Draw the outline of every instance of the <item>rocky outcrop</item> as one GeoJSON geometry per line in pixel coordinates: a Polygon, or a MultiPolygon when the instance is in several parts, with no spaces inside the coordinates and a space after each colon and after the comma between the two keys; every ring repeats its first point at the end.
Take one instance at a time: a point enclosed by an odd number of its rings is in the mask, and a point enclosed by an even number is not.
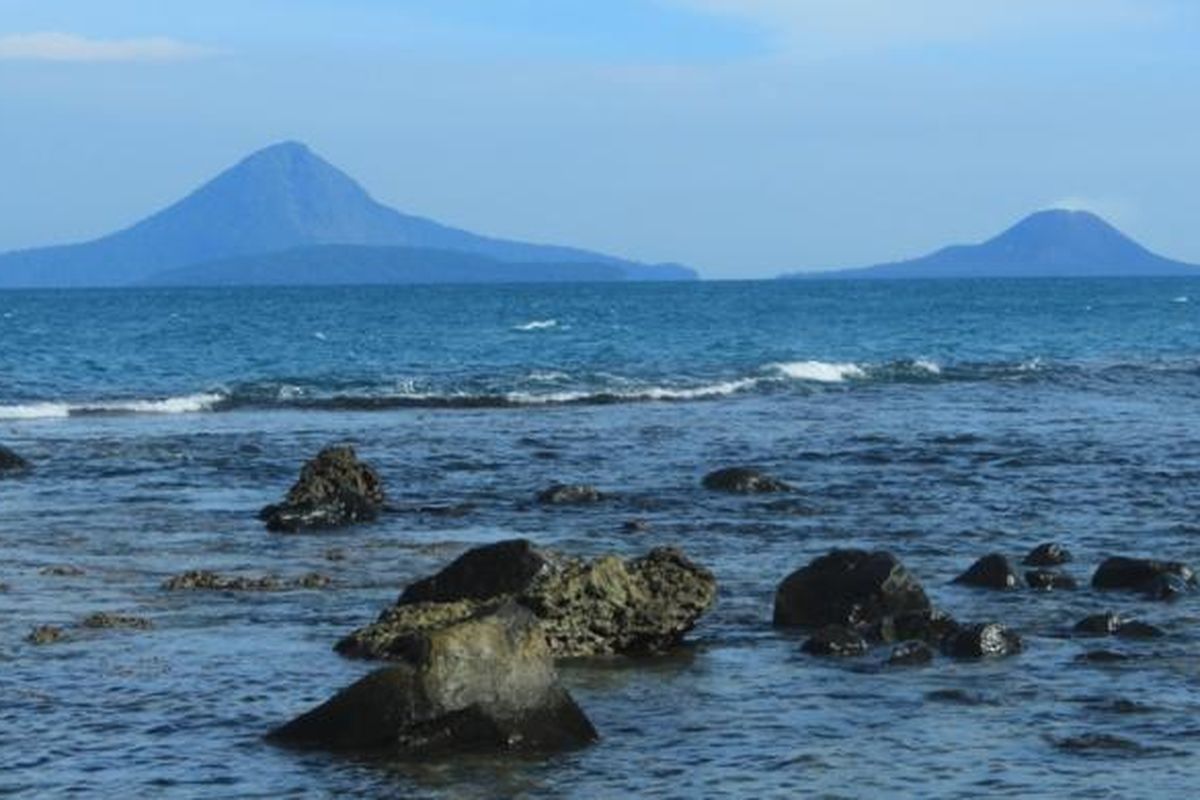
{"type": "Polygon", "coordinates": [[[331,579],[319,573],[309,573],[294,579],[285,579],[270,575],[254,577],[221,575],[207,570],[192,570],[169,578],[163,582],[162,588],[168,590],[245,591],[278,591],[290,589],[309,589],[324,588],[330,585],[331,579]]]}
{"type": "Polygon", "coordinates": [[[672,548],[658,548],[639,558],[626,560],[610,555],[586,561],[539,549],[527,540],[509,540],[469,550],[437,574],[409,585],[394,605],[383,612],[375,623],[355,631],[337,643],[336,650],[349,657],[396,658],[411,635],[452,625],[509,599],[532,611],[540,621],[551,652],[557,658],[618,654],[652,654],[675,647],[715,600],[716,582],[712,574],[672,548]]]}
{"type": "Polygon", "coordinates": [[[983,588],[1003,590],[1016,588],[1021,585],[1021,581],[1009,559],[1001,553],[992,553],[979,559],[969,568],[954,579],[953,583],[983,588]]]}
{"type": "Polygon", "coordinates": [[[102,612],[96,612],[84,618],[80,623],[82,627],[93,629],[124,629],[147,630],[153,627],[152,622],[148,619],[141,617],[116,613],[102,612]]]}
{"type": "Polygon", "coordinates": [[[1059,543],[1049,542],[1036,546],[1024,557],[1022,564],[1026,566],[1041,567],[1048,567],[1059,566],[1072,560],[1072,554],[1059,543]]]}
{"type": "Polygon", "coordinates": [[[587,745],[598,737],[591,723],[556,678],[551,651],[542,634],[542,626],[532,612],[510,601],[446,626],[410,632],[393,649],[399,664],[376,671],[336,694],[333,698],[270,733],[268,738],[278,743],[340,751],[373,752],[403,757],[465,752],[550,751],[587,745]]]}
{"type": "Polygon", "coordinates": [[[0,444],[0,477],[19,474],[29,471],[31,467],[30,463],[12,450],[0,444]]]}
{"type": "Polygon", "coordinates": [[[955,658],[978,658],[1004,656],[1019,653],[1022,649],[1022,641],[1017,634],[1001,624],[993,623],[984,623],[964,627],[955,634],[947,637],[942,644],[943,653],[955,658]]]}
{"type": "Polygon", "coordinates": [[[1073,590],[1079,587],[1076,580],[1070,576],[1055,570],[1045,569],[1036,569],[1025,572],[1025,582],[1032,589],[1045,591],[1058,590],[1073,590]]]}
{"type": "Polygon", "coordinates": [[[866,653],[868,649],[868,643],[856,630],[842,625],[829,625],[819,630],[802,645],[802,650],[808,654],[823,656],[858,656],[866,653]]]}
{"type": "Polygon", "coordinates": [[[538,494],[537,502],[544,505],[579,505],[595,503],[603,500],[607,497],[593,486],[578,484],[556,484],[550,486],[538,494]]]}
{"type": "Polygon", "coordinates": [[[828,625],[866,626],[882,622],[885,617],[894,617],[911,612],[930,615],[932,607],[921,585],[890,552],[846,549],[831,551],[788,575],[778,586],[775,597],[773,621],[776,626],[822,627],[828,625]]]}
{"type": "Polygon", "coordinates": [[[1125,590],[1139,592],[1152,599],[1166,600],[1189,592],[1195,588],[1198,579],[1192,569],[1181,562],[1170,562],[1117,556],[1108,558],[1100,564],[1092,578],[1092,587],[1099,589],[1125,590]]]}
{"type": "Polygon", "coordinates": [[[1167,635],[1164,630],[1154,625],[1136,620],[1126,620],[1112,612],[1090,615],[1077,623],[1074,628],[1076,634],[1091,636],[1117,636],[1123,638],[1136,639],[1157,638],[1167,635]]]}
{"type": "Polygon", "coordinates": [[[729,467],[710,472],[703,479],[702,484],[704,488],[714,491],[739,494],[753,494],[791,491],[791,486],[757,469],[748,467],[729,467]]]}
{"type": "Polygon", "coordinates": [[[375,519],[384,502],[384,495],[380,479],[371,467],[358,460],[354,450],[348,446],[327,447],[303,466],[298,480],[289,491],[283,503],[264,506],[259,515],[269,530],[292,532],[303,529],[338,527],[375,519]]]}

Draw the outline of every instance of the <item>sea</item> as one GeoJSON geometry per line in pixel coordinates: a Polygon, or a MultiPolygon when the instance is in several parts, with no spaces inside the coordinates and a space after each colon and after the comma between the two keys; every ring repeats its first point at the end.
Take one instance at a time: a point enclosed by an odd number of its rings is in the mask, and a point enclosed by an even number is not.
{"type": "Polygon", "coordinates": [[[780,797],[1188,797],[1200,778],[1200,598],[1158,602],[1089,588],[1094,567],[1110,554],[1200,562],[1200,279],[1042,281],[789,281],[569,285],[0,291],[0,442],[34,463],[29,474],[0,479],[0,796],[26,797],[769,798],[780,797]],[[373,619],[411,581],[434,572],[470,547],[516,536],[574,555],[634,555],[672,544],[717,575],[720,596],[677,653],[659,658],[561,664],[561,677],[601,734],[594,746],[543,758],[468,757],[398,762],[286,750],[261,737],[376,667],[334,653],[336,639],[373,619]],[[1025,651],[1006,658],[887,668],[885,646],[853,659],[807,656],[801,633],[771,627],[774,588],[789,573],[832,547],[889,549],[921,580],[934,603],[963,621],[1001,621],[1021,634],[1025,651]],[[255,513],[284,494],[305,460],[330,443],[350,443],[383,477],[390,508],[377,522],[330,532],[268,533],[255,513]],[[997,551],[1016,559],[1046,540],[1067,546],[1077,591],[987,591],[950,583],[978,557],[997,551]],[[316,571],[329,586],[264,592],[166,591],[163,580],[188,569],[291,580],[316,571]],[[730,496],[702,489],[705,473],[725,465],[756,465],[795,487],[786,495],[730,496]],[[1081,617],[1109,610],[1162,627],[1167,636],[1151,640],[1081,639],[1070,630],[1081,617]],[[540,507],[533,497],[554,482],[593,484],[612,498],[581,507],[540,507]],[[80,621],[98,611],[146,617],[150,630],[88,629],[80,621]],[[26,638],[37,625],[59,626],[62,640],[38,646],[26,638]]]}

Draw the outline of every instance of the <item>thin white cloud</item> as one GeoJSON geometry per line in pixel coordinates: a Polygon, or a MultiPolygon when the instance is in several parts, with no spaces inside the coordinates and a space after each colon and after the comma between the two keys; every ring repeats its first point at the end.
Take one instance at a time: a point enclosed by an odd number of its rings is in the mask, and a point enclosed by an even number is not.
{"type": "Polygon", "coordinates": [[[760,26],[772,37],[780,50],[792,53],[824,56],[888,47],[977,41],[994,37],[1071,35],[1098,28],[1109,29],[1161,19],[1164,7],[1158,0],[666,0],[698,11],[735,18],[760,26]]]}
{"type": "Polygon", "coordinates": [[[167,37],[157,37],[118,39],[96,39],[63,32],[36,32],[0,36],[0,60],[50,61],[57,62],[123,62],[174,61],[198,58],[213,54],[213,49],[167,37]]]}

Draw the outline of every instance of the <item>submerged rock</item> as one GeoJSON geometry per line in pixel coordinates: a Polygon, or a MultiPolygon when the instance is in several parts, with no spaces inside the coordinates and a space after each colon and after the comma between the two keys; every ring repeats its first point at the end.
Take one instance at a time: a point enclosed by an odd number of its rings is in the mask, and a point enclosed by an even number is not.
{"type": "Polygon", "coordinates": [[[1070,576],[1054,570],[1044,569],[1037,569],[1025,572],[1025,581],[1030,588],[1043,591],[1058,590],[1073,590],[1078,588],[1077,582],[1070,576]]]}
{"type": "Polygon", "coordinates": [[[153,627],[152,622],[145,618],[131,615],[117,614],[106,612],[96,612],[84,618],[81,623],[82,627],[96,629],[108,629],[121,628],[145,630],[153,627]]]}
{"type": "Polygon", "coordinates": [[[789,485],[757,469],[748,467],[729,467],[710,472],[703,479],[702,484],[705,489],[738,494],[747,494],[783,492],[792,490],[789,485]]]}
{"type": "Polygon", "coordinates": [[[407,586],[395,605],[385,610],[376,622],[348,634],[334,648],[346,656],[393,659],[408,635],[456,623],[510,598],[537,615],[552,653],[559,658],[615,654],[643,654],[660,652],[676,646],[715,600],[716,582],[711,573],[687,559],[678,549],[656,548],[643,557],[626,560],[610,555],[586,561],[539,549],[525,539],[503,541],[469,550],[437,574],[407,586]]]}
{"type": "Polygon", "coordinates": [[[883,642],[901,642],[916,640],[932,645],[938,645],[949,636],[958,632],[960,628],[959,624],[947,614],[939,610],[933,609],[927,611],[908,612],[884,617],[870,629],[870,638],[883,642]]]}
{"type": "Polygon", "coordinates": [[[894,647],[886,662],[887,666],[917,666],[927,664],[933,660],[934,654],[929,645],[922,641],[905,641],[894,647]]]}
{"type": "Polygon", "coordinates": [[[777,626],[821,627],[832,624],[855,626],[878,623],[888,616],[897,616],[907,612],[932,613],[932,607],[921,585],[890,552],[846,549],[831,551],[788,575],[778,586],[775,597],[773,623],[777,626]]]}
{"type": "Polygon", "coordinates": [[[372,468],[358,459],[352,446],[336,446],[323,449],[316,457],[305,464],[297,481],[288,492],[284,502],[263,507],[259,515],[269,530],[293,532],[301,529],[337,527],[375,519],[384,502],[384,495],[380,479],[372,468]]]}
{"type": "Polygon", "coordinates": [[[946,654],[956,658],[979,658],[1012,655],[1022,651],[1022,641],[1017,634],[1001,624],[995,623],[983,623],[969,626],[950,636],[943,643],[943,649],[946,654]]]}
{"type": "Polygon", "coordinates": [[[42,625],[33,628],[26,638],[28,642],[37,645],[43,645],[57,642],[63,639],[65,634],[64,630],[60,627],[52,625],[42,625]]]}
{"type": "Polygon", "coordinates": [[[1073,628],[1076,633],[1084,635],[1096,635],[1100,636],[1115,635],[1122,625],[1122,619],[1112,611],[1088,616],[1078,622],[1073,628]]]}
{"type": "Polygon", "coordinates": [[[295,579],[283,579],[272,575],[254,577],[244,576],[226,576],[207,570],[192,570],[169,578],[163,582],[162,588],[169,590],[247,591],[277,591],[291,589],[300,589],[323,588],[331,584],[331,579],[319,573],[309,573],[295,579]]]}
{"type": "Polygon", "coordinates": [[[593,486],[576,484],[561,484],[555,483],[538,494],[537,499],[538,503],[545,505],[578,505],[594,503],[604,500],[606,496],[593,486]]]}
{"type": "Polygon", "coordinates": [[[1017,575],[1013,566],[1007,557],[998,553],[992,553],[979,559],[969,568],[953,580],[954,583],[990,589],[1011,589],[1020,586],[1020,579],[1017,575]]]}
{"type": "Polygon", "coordinates": [[[1024,558],[1022,562],[1025,566],[1044,567],[1059,566],[1072,560],[1072,554],[1061,545],[1057,543],[1050,542],[1041,544],[1033,548],[1024,558]]]}
{"type": "Polygon", "coordinates": [[[1138,591],[1152,599],[1170,599],[1180,594],[1190,592],[1196,585],[1196,575],[1190,567],[1180,562],[1172,562],[1116,556],[1105,559],[1098,567],[1092,578],[1093,588],[1138,591]]]}
{"type": "Polygon", "coordinates": [[[598,738],[592,724],[557,680],[552,657],[535,615],[515,603],[508,602],[448,626],[409,633],[393,652],[400,664],[380,669],[337,693],[332,699],[270,733],[268,739],[284,744],[341,751],[384,752],[402,757],[462,752],[551,751],[583,746],[598,738]]]}
{"type": "Polygon", "coordinates": [[[77,577],[85,574],[84,570],[78,567],[71,565],[50,565],[39,570],[39,575],[58,577],[77,577]]]}
{"type": "Polygon", "coordinates": [[[802,650],[813,655],[830,656],[855,656],[865,654],[869,648],[865,639],[854,630],[848,627],[840,625],[829,625],[819,630],[802,645],[802,650]]]}
{"type": "Polygon", "coordinates": [[[31,467],[30,463],[22,457],[7,447],[0,445],[0,477],[22,473],[29,471],[31,467]]]}

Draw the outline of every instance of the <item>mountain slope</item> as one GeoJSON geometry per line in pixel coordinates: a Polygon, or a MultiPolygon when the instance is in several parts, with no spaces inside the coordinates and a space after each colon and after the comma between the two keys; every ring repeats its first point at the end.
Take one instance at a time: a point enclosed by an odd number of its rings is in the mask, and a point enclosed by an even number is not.
{"type": "Polygon", "coordinates": [[[298,143],[285,141],[254,153],[176,203],[126,229],[87,243],[19,251],[0,255],[0,286],[89,286],[120,285],[147,280],[152,274],[179,267],[322,244],[417,247],[476,253],[502,262],[610,264],[620,266],[628,279],[694,279],[692,271],[670,265],[647,265],[577,249],[489,238],[396,211],[375,201],[351,178],[298,143]]]}
{"type": "Polygon", "coordinates": [[[1097,216],[1085,211],[1048,210],[1032,214],[999,235],[980,244],[951,246],[921,258],[860,268],[816,273],[798,273],[785,276],[791,278],[962,278],[991,277],[1094,277],[1187,275],[1200,277],[1200,268],[1154,254],[1097,216]]]}
{"type": "Polygon", "coordinates": [[[531,262],[504,262],[474,253],[409,247],[329,244],[315,245],[270,253],[238,257],[177,268],[150,276],[143,284],[155,286],[309,285],[313,286],[454,283],[498,283],[590,281],[618,281],[626,279],[624,269],[618,264],[531,262]]]}

